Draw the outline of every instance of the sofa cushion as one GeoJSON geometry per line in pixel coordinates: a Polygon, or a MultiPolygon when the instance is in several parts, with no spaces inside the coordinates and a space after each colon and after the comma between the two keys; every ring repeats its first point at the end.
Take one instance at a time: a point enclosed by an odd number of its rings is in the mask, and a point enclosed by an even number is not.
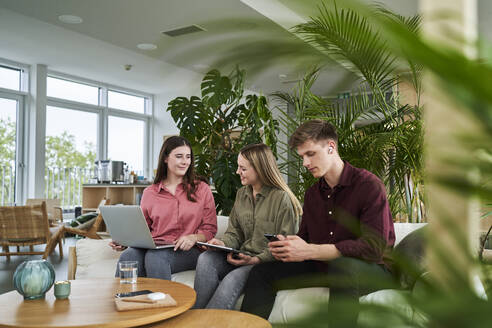
{"type": "Polygon", "coordinates": [[[409,289],[413,287],[417,279],[426,271],[425,258],[425,234],[427,230],[426,226],[413,231],[403,238],[395,247],[393,253],[393,259],[395,262],[394,269],[394,273],[397,279],[403,288],[409,289]]]}
{"type": "Polygon", "coordinates": [[[399,244],[408,234],[427,225],[427,223],[395,223],[394,225],[395,235],[396,237],[395,242],[395,246],[399,244]]]}
{"type": "Polygon", "coordinates": [[[194,284],[195,270],[186,270],[188,271],[184,271],[172,274],[171,280],[177,282],[185,284],[192,288],[193,288],[194,284]]]}
{"type": "Polygon", "coordinates": [[[275,301],[272,311],[269,317],[268,321],[274,323],[280,323],[291,322],[305,315],[309,314],[312,310],[312,304],[327,303],[329,298],[329,288],[314,287],[312,288],[304,288],[289,290],[282,290],[278,292],[275,301]]]}
{"type": "Polygon", "coordinates": [[[408,298],[411,292],[407,290],[383,289],[361,297],[359,300],[361,304],[368,304],[386,306],[391,305],[391,313],[387,313],[383,311],[361,311],[358,320],[360,326],[377,327],[382,321],[382,317],[386,315],[385,321],[388,327],[406,327],[405,321],[413,319],[415,312],[408,302],[408,298]]]}
{"type": "Polygon", "coordinates": [[[114,277],[116,268],[116,264],[121,253],[113,250],[108,244],[110,240],[104,239],[99,240],[86,238],[87,239],[80,239],[76,244],[77,268],[76,267],[75,279],[98,278],[105,278],[114,277]]]}
{"type": "Polygon", "coordinates": [[[229,220],[227,216],[217,216],[217,232],[215,238],[221,239],[223,237],[228,225],[228,222],[229,220]]]}

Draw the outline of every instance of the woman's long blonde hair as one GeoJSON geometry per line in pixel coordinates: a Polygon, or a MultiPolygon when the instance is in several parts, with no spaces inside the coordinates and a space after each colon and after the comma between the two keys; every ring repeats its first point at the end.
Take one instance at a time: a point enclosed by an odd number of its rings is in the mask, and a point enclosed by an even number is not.
{"type": "Polygon", "coordinates": [[[246,146],[240,150],[240,155],[247,159],[257,173],[261,183],[266,186],[275,187],[284,191],[287,193],[292,203],[296,215],[299,219],[302,214],[302,207],[299,201],[287,185],[282,177],[277,165],[276,160],[271,150],[267,145],[262,143],[258,144],[251,144],[246,146]]]}

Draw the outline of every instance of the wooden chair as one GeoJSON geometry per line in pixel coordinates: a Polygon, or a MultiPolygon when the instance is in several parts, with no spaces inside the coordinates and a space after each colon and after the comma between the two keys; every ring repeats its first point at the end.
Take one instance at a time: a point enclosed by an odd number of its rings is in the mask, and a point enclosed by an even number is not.
{"type": "Polygon", "coordinates": [[[0,207],[0,244],[3,249],[0,256],[6,256],[9,261],[11,255],[43,255],[43,259],[47,259],[58,243],[60,256],[63,257],[62,237],[63,235],[63,226],[50,228],[47,214],[46,203],[42,201],[42,204],[29,206],[8,206],[0,207]],[[29,251],[20,251],[18,247],[16,252],[10,252],[9,246],[29,246],[29,251]],[[34,251],[33,245],[46,244],[45,251],[34,251]]]}
{"type": "MultiPolygon", "coordinates": [[[[94,222],[88,229],[84,229],[76,228],[65,226],[63,228],[64,232],[84,236],[88,238],[97,239],[101,239],[101,238],[97,233],[104,222],[101,213],[99,213],[94,222]]],[[[102,205],[108,205],[110,204],[110,200],[105,198],[103,198],[98,207],[102,205]]]]}
{"type": "MultiPolygon", "coordinates": [[[[58,227],[63,225],[63,210],[61,206],[61,199],[50,199],[36,198],[26,199],[26,205],[38,205],[45,201],[46,205],[50,227],[58,227]]],[[[62,234],[63,242],[65,242],[65,234],[62,234]]]]}
{"type": "Polygon", "coordinates": [[[61,199],[49,199],[35,198],[25,200],[27,205],[38,205],[45,201],[46,205],[50,226],[54,226],[63,225],[63,211],[61,205],[61,199]]]}

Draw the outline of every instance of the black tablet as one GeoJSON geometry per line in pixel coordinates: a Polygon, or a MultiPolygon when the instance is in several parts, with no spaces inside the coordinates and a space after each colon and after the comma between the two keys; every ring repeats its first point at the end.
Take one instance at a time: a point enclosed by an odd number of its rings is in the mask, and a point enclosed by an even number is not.
{"type": "Polygon", "coordinates": [[[224,251],[227,252],[236,254],[243,253],[243,254],[250,255],[246,252],[242,251],[232,248],[224,246],[215,245],[203,242],[196,242],[197,245],[204,246],[206,247],[224,251]]]}

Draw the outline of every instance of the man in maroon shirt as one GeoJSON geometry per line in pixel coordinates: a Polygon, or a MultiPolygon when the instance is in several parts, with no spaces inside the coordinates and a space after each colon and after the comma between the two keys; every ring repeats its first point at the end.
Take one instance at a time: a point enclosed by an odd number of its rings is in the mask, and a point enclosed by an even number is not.
{"type": "Polygon", "coordinates": [[[320,120],[311,120],[301,125],[289,139],[290,148],[296,148],[299,155],[303,160],[303,164],[319,181],[308,189],[305,194],[302,219],[298,235],[278,236],[279,241],[270,242],[269,247],[272,254],[278,261],[256,265],[251,271],[245,289],[245,295],[241,310],[268,318],[272,309],[278,289],[286,289],[321,286],[330,288],[328,327],[355,327],[357,323],[359,297],[391,284],[393,279],[389,270],[390,255],[395,239],[393,222],[384,187],[380,179],[367,170],[356,168],[341,159],[338,152],[338,137],[335,129],[330,123],[320,120]],[[282,279],[292,279],[285,284],[282,279]]]}

